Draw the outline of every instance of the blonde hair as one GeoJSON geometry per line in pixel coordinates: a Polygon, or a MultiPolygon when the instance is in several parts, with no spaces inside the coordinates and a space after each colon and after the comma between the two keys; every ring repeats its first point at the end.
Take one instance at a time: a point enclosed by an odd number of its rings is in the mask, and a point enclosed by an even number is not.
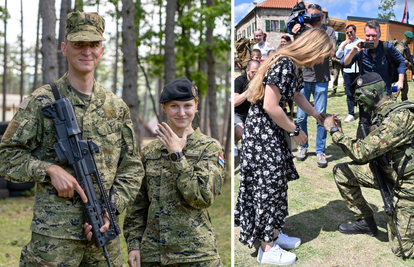
{"type": "Polygon", "coordinates": [[[256,104],[258,100],[262,100],[264,98],[265,86],[263,83],[263,79],[268,69],[282,57],[286,57],[293,60],[297,68],[301,68],[302,66],[311,67],[314,61],[319,58],[325,58],[329,56],[334,48],[334,44],[326,32],[321,29],[309,29],[303,33],[292,43],[277,51],[278,55],[274,58],[268,57],[260,67],[255,76],[249,83],[249,86],[247,94],[247,100],[252,103],[256,104]]]}

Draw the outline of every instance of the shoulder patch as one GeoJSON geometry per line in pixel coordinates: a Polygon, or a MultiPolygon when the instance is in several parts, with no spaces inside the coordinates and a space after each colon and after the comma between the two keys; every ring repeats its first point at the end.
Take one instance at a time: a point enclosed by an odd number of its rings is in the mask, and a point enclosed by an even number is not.
{"type": "Polygon", "coordinates": [[[17,120],[12,120],[9,124],[3,136],[1,141],[7,143],[8,143],[13,136],[14,134],[17,130],[20,124],[17,120]]]}
{"type": "Polygon", "coordinates": [[[30,100],[28,97],[25,97],[19,106],[19,108],[24,110],[26,109],[28,104],[29,104],[30,100]]]}
{"type": "Polygon", "coordinates": [[[220,153],[218,157],[218,162],[221,167],[224,168],[225,159],[224,158],[220,153]]]}
{"type": "Polygon", "coordinates": [[[117,118],[117,115],[115,109],[111,109],[103,108],[104,112],[106,118],[117,118]]]}
{"type": "Polygon", "coordinates": [[[388,121],[391,117],[392,116],[390,116],[386,118],[382,121],[384,122],[388,121]]]}
{"type": "Polygon", "coordinates": [[[194,157],[198,157],[200,155],[201,151],[199,150],[187,150],[185,154],[187,156],[194,157]]]}

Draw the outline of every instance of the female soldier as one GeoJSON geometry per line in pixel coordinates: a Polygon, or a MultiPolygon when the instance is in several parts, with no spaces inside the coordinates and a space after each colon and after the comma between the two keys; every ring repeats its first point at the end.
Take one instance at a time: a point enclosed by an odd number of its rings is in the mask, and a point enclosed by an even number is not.
{"type": "Polygon", "coordinates": [[[142,159],[146,174],[139,194],[134,203],[127,211],[124,226],[124,235],[127,241],[129,254],[128,259],[129,266],[156,266],[166,265],[177,266],[222,266],[218,253],[214,234],[209,214],[207,210],[221,190],[225,171],[224,160],[220,143],[216,140],[202,134],[200,130],[191,128],[191,124],[197,110],[198,100],[196,87],[187,79],[182,77],[173,81],[165,86],[159,101],[167,115],[170,124],[163,123],[158,125],[158,140],[153,141],[144,148],[142,154],[142,159]]]}
{"type": "Polygon", "coordinates": [[[308,67],[322,63],[331,52],[334,45],[325,32],[319,29],[311,29],[306,31],[291,44],[277,51],[277,55],[273,58],[268,58],[261,66],[249,85],[247,96],[248,101],[252,103],[246,121],[242,138],[240,172],[240,187],[235,212],[235,224],[240,226],[240,234],[239,241],[252,247],[255,241],[262,241],[257,260],[261,263],[284,265],[292,264],[296,259],[296,254],[282,250],[295,248],[301,244],[300,238],[291,238],[281,232],[288,214],[287,196],[288,182],[299,178],[293,162],[293,156],[284,137],[284,131],[289,132],[296,142],[304,144],[307,140],[306,134],[288,118],[285,112],[286,101],[292,97],[298,106],[316,119],[322,125],[317,111],[313,108],[300,91],[303,87],[303,81],[298,73],[299,67],[308,67]]]}

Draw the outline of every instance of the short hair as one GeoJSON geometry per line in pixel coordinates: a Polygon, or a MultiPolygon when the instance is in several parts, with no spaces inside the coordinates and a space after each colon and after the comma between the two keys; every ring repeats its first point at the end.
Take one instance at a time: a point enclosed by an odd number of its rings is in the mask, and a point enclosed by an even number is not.
{"type": "Polygon", "coordinates": [[[250,60],[247,65],[246,69],[249,70],[250,70],[253,65],[256,65],[254,66],[258,67],[260,66],[260,62],[256,60],[250,60]]]}
{"type": "Polygon", "coordinates": [[[352,27],[353,30],[356,31],[356,26],[352,24],[348,25],[346,27],[347,30],[349,27],[352,27]]]}
{"type": "Polygon", "coordinates": [[[291,42],[291,40],[290,36],[286,35],[283,35],[282,37],[281,35],[281,39],[285,39],[287,42],[291,42]]]}
{"type": "Polygon", "coordinates": [[[259,29],[261,28],[256,28],[258,29],[254,30],[254,32],[260,31],[263,36],[263,30],[259,29]]]}
{"type": "Polygon", "coordinates": [[[253,49],[251,55],[251,56],[255,56],[253,55],[257,56],[261,56],[262,55],[260,50],[258,49],[253,49]]]}
{"type": "Polygon", "coordinates": [[[366,28],[368,27],[371,28],[375,28],[380,35],[381,33],[381,31],[379,22],[376,20],[371,20],[367,22],[364,28],[364,32],[366,32],[366,28]]]}

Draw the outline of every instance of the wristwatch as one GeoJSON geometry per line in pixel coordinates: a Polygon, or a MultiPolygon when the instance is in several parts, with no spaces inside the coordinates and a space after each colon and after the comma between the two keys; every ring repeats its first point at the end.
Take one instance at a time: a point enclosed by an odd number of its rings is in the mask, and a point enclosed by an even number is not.
{"type": "Polygon", "coordinates": [[[330,132],[331,135],[334,133],[339,131],[339,129],[335,126],[333,127],[331,127],[330,132]]]}
{"type": "Polygon", "coordinates": [[[295,128],[294,132],[290,132],[289,135],[290,137],[297,136],[298,136],[301,129],[300,125],[298,124],[296,124],[296,130],[295,128]]]}
{"type": "Polygon", "coordinates": [[[169,154],[169,159],[173,162],[175,162],[179,160],[184,154],[181,152],[174,152],[169,154]]]}

